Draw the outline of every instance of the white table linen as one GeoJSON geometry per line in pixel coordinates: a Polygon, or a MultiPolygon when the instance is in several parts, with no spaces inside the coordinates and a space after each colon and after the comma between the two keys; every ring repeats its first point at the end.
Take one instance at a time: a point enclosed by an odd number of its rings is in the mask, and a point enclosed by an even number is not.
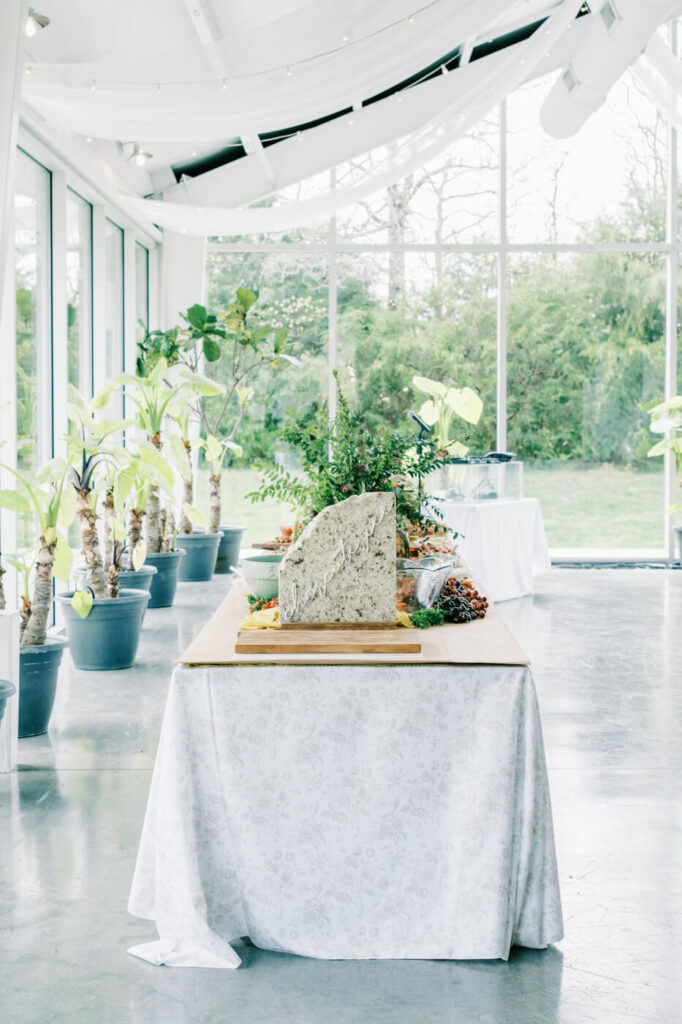
{"type": "Polygon", "coordinates": [[[540,503],[536,498],[523,499],[494,499],[475,502],[437,502],[445,523],[462,535],[458,542],[458,549],[476,581],[492,600],[499,602],[533,593],[533,575],[550,570],[551,562],[545,534],[540,503]]]}
{"type": "Polygon", "coordinates": [[[533,682],[529,669],[505,666],[303,666],[176,667],[172,679],[129,904],[130,913],[155,921],[160,939],[129,949],[132,954],[156,964],[235,968],[241,961],[229,942],[247,935],[261,948],[329,959],[396,958],[507,958],[512,944],[542,948],[562,937],[562,918],[542,736],[533,682]]]}

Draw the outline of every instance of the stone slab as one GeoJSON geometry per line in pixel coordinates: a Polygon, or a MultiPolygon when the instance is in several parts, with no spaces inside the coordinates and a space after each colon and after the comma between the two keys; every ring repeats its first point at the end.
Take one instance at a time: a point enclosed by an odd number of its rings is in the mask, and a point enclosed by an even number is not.
{"type": "Polygon", "coordinates": [[[314,518],[287,552],[279,568],[279,603],[281,623],[344,623],[395,622],[396,606],[396,526],[395,495],[371,492],[353,497],[326,508],[314,518]]]}

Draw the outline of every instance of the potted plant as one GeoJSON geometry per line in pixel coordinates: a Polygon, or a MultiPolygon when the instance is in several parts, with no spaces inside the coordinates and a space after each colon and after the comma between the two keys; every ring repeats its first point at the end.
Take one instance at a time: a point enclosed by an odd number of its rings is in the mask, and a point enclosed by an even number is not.
{"type": "MultiPolygon", "coordinates": [[[[144,513],[146,548],[146,563],[157,567],[157,572],[153,584],[156,598],[155,607],[167,606],[172,602],[178,577],[180,563],[185,553],[171,548],[174,530],[168,520],[168,514],[161,503],[162,482],[158,479],[149,478],[138,493],[144,496],[144,507],[137,510],[144,513]]],[[[126,396],[136,406],[138,423],[145,434],[148,443],[162,460],[163,444],[162,431],[169,404],[182,393],[178,387],[170,387],[165,380],[168,364],[165,358],[159,358],[150,372],[145,377],[121,374],[112,382],[111,389],[124,387],[126,396]]],[[[155,469],[160,472],[158,462],[155,469]]]]}
{"type": "Polygon", "coordinates": [[[475,391],[469,387],[457,388],[416,374],[413,378],[413,386],[430,397],[420,406],[419,415],[428,426],[435,428],[434,435],[439,452],[443,457],[462,458],[468,453],[468,447],[450,436],[452,421],[455,416],[475,426],[479,421],[483,407],[482,401],[475,391]]]}
{"type": "Polygon", "coordinates": [[[72,556],[69,546],[59,527],[66,528],[73,515],[73,503],[66,480],[68,471],[63,463],[53,459],[41,472],[36,483],[31,483],[9,467],[5,467],[17,480],[19,490],[0,490],[0,505],[20,515],[33,515],[39,540],[36,549],[27,558],[10,560],[23,577],[20,638],[19,736],[23,738],[46,732],[54,703],[59,667],[67,640],[47,635],[47,628],[52,606],[52,575],[65,581],[69,578],[72,556]],[[30,586],[31,577],[33,581],[32,592],[30,586]]]}
{"type": "Polygon", "coordinates": [[[188,341],[185,358],[196,359],[213,341],[220,355],[218,374],[223,369],[224,393],[219,402],[202,395],[198,407],[204,437],[217,439],[224,447],[221,457],[208,461],[211,468],[209,482],[210,494],[209,501],[210,511],[208,529],[210,533],[222,532],[223,536],[218,554],[222,572],[229,571],[229,566],[236,564],[243,526],[222,525],[222,506],[221,483],[225,456],[228,451],[240,450],[234,441],[247,407],[255,392],[249,383],[264,366],[277,367],[282,360],[298,366],[300,361],[287,350],[288,328],[275,328],[261,321],[254,308],[259,298],[259,292],[248,288],[238,288],[234,299],[226,310],[211,315],[200,303],[190,307],[184,316],[188,341]]]}
{"type": "MultiPolygon", "coordinates": [[[[216,560],[215,572],[219,574],[231,573],[238,563],[241,540],[246,527],[237,525],[220,526],[221,510],[220,492],[222,468],[227,452],[231,450],[241,455],[241,448],[230,437],[221,441],[213,435],[209,435],[203,442],[204,455],[210,469],[209,532],[214,533],[219,532],[221,537],[216,560]]],[[[249,400],[250,394],[243,403],[249,400]]],[[[239,389],[244,391],[252,389],[239,389]]]]}
{"type": "MultiPolygon", "coordinates": [[[[654,457],[664,454],[667,450],[674,454],[680,487],[682,488],[682,395],[677,395],[664,402],[657,402],[646,407],[651,418],[650,429],[653,433],[666,435],[654,444],[647,453],[648,457],[654,457]]],[[[677,537],[677,544],[679,559],[682,563],[682,524],[673,527],[677,537]]],[[[668,508],[668,513],[674,513],[682,511],[682,502],[668,508]]]]}
{"type": "MultiPolygon", "coordinates": [[[[356,494],[389,491],[395,493],[398,531],[395,550],[398,555],[409,557],[408,536],[416,531],[437,532],[445,529],[424,513],[418,482],[423,476],[444,463],[446,456],[438,452],[435,442],[427,439],[417,448],[412,436],[397,432],[368,430],[359,414],[352,412],[343,393],[339,390],[337,415],[332,423],[323,411],[314,422],[298,421],[291,415],[281,434],[281,438],[300,452],[304,477],[294,476],[281,465],[269,466],[259,489],[247,495],[253,501],[275,500],[289,503],[296,511],[301,523],[305,524],[326,507],[356,494]]],[[[267,556],[270,563],[282,556],[267,556]]],[[[256,556],[262,564],[266,556],[256,556]]]]}
{"type": "Polygon", "coordinates": [[[115,464],[115,452],[105,444],[106,440],[129,425],[128,421],[96,422],[93,413],[104,401],[100,395],[87,405],[83,400],[70,402],[66,410],[72,423],[68,439],[69,469],[76,498],[76,506],[80,522],[86,573],[86,589],[68,592],[57,596],[69,640],[72,658],[77,669],[110,670],[130,667],[134,663],[142,621],[149,597],[149,591],[119,588],[117,563],[122,549],[117,544],[115,526],[112,535],[112,564],[106,567],[102,558],[97,527],[97,477],[102,466],[115,464]]]}

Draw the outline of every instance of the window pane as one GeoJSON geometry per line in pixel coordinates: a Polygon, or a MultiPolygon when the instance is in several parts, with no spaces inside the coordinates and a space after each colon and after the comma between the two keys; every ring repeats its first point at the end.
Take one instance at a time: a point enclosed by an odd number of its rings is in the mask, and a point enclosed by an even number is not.
{"type": "Polygon", "coordinates": [[[66,195],[66,233],[67,237],[66,270],[68,346],[68,381],[84,395],[90,395],[92,388],[91,344],[92,330],[91,303],[92,285],[91,256],[92,206],[68,188],[66,195]]]}
{"type": "Polygon", "coordinates": [[[149,325],[149,251],[139,243],[135,244],[135,268],[136,290],[135,294],[136,310],[136,322],[139,334],[142,330],[140,320],[148,329],[149,325]]]}
{"type": "Polygon", "coordinates": [[[514,256],[509,259],[508,335],[508,446],[526,461],[525,494],[541,498],[549,544],[553,547],[602,549],[663,548],[663,475],[660,460],[647,460],[646,453],[651,444],[649,418],[641,406],[663,395],[665,258],[654,255],[584,253],[573,255],[514,256]]]}
{"type": "MultiPolygon", "coordinates": [[[[123,307],[123,230],[107,219],[105,225],[105,378],[108,381],[124,370],[123,307]]],[[[122,397],[117,395],[111,414],[118,417],[122,414],[122,397]]]]}
{"type": "Polygon", "coordinates": [[[510,242],[551,242],[662,241],[665,237],[665,191],[667,175],[667,128],[653,103],[640,89],[630,74],[626,74],[611,90],[607,100],[574,137],[557,141],[545,133],[539,124],[539,110],[556,77],[552,75],[533,81],[508,98],[508,234],[510,242]]]}
{"type": "MultiPolygon", "coordinates": [[[[255,308],[265,324],[287,328],[302,366],[296,367],[284,362],[274,369],[266,365],[246,380],[256,392],[234,438],[243,448],[243,455],[232,460],[222,479],[223,524],[247,525],[244,542],[248,544],[275,538],[280,526],[293,522],[292,510],[287,505],[253,504],[244,496],[259,485],[260,473],[253,467],[259,460],[284,462],[291,469],[296,468],[296,459],[274,435],[285,421],[288,408],[300,415],[318,409],[326,403],[328,366],[328,275],[326,255],[300,255],[283,252],[275,254],[209,254],[207,264],[208,302],[211,311],[227,309],[238,287],[249,287],[261,293],[255,308]]],[[[208,480],[205,470],[199,477],[198,504],[207,511],[208,480]]],[[[236,400],[221,431],[224,437],[235,422],[236,400]]],[[[205,368],[225,383],[223,363],[205,368]]]]}
{"type": "MultiPolygon", "coordinates": [[[[438,157],[397,183],[338,213],[338,238],[349,241],[382,244],[442,244],[495,242],[499,237],[498,192],[499,170],[499,120],[496,112],[477,125],[473,132],[458,140],[438,157]]],[[[337,187],[341,189],[363,179],[373,165],[390,155],[390,147],[384,147],[337,168],[337,187]]]]}
{"type": "Polygon", "coordinates": [[[412,384],[414,374],[424,376],[458,387],[471,386],[483,397],[484,413],[476,428],[455,417],[451,439],[467,444],[473,453],[482,454],[495,447],[495,412],[497,257],[475,254],[471,255],[396,253],[340,254],[338,280],[338,361],[341,387],[354,399],[369,424],[399,430],[416,428],[408,416],[410,410],[418,411],[428,397],[412,384]]]}
{"type": "Polygon", "coordinates": [[[50,173],[20,151],[17,156],[14,210],[15,216],[16,343],[17,347],[17,433],[18,439],[17,464],[20,469],[34,468],[51,455],[52,441],[51,362],[51,329],[50,316],[51,294],[50,239],[50,173]]]}

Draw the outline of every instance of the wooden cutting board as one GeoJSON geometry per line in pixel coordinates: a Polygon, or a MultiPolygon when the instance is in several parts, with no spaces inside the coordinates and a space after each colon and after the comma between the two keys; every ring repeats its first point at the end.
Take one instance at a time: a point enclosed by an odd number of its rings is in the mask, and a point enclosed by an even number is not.
{"type": "Polygon", "coordinates": [[[321,655],[338,654],[421,654],[421,644],[416,630],[402,628],[377,630],[356,628],[308,629],[299,628],[290,631],[262,630],[242,630],[238,631],[235,654],[317,654],[321,655]]]}

